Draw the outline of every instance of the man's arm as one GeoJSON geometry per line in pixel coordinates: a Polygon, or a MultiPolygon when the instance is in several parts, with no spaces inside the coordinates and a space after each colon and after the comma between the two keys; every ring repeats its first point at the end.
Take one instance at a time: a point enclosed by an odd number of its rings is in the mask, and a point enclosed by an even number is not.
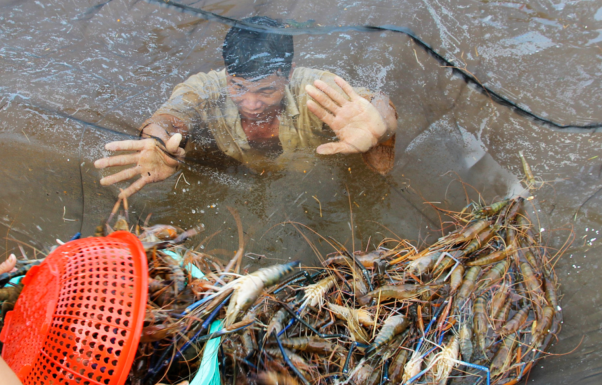
{"type": "Polygon", "coordinates": [[[397,113],[388,96],[382,93],[378,93],[374,95],[371,103],[377,110],[385,123],[387,129],[384,135],[379,139],[378,143],[380,144],[385,142],[391,139],[395,135],[397,128],[397,120],[398,118],[397,113]]]}
{"type": "Polygon", "coordinates": [[[191,127],[200,121],[198,111],[194,108],[204,101],[198,95],[197,90],[202,89],[203,85],[201,74],[197,74],[175,88],[171,98],[151,118],[144,122],[140,129],[140,140],[134,140],[113,142],[106,145],[105,149],[111,151],[134,151],[134,153],[113,156],[100,159],[95,162],[95,167],[99,169],[110,167],[131,165],[132,167],[100,179],[102,185],[109,185],[128,180],[138,175],[141,177],[120,193],[120,197],[127,197],[137,192],[147,184],[164,180],[177,172],[178,164],[177,158],[182,158],[186,154],[184,149],[191,127]]]}

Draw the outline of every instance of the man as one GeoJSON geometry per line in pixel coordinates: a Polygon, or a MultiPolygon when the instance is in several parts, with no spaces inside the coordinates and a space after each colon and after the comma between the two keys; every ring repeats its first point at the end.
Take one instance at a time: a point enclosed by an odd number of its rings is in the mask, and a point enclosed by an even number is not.
{"type": "MultiPolygon", "coordinates": [[[[8,365],[3,358],[0,358],[0,385],[20,385],[21,381],[14,372],[8,365]]],[[[14,269],[17,262],[16,256],[12,253],[5,261],[0,264],[0,274],[9,273],[14,269]]]]}
{"type": "MultiPolygon", "coordinates": [[[[224,70],[195,74],[183,83],[176,86],[170,98],[140,129],[141,140],[131,140],[108,143],[105,148],[111,151],[135,151],[130,154],[114,156],[97,160],[94,165],[100,169],[112,166],[136,165],[101,179],[101,185],[109,185],[130,179],[139,174],[140,178],[120,193],[121,198],[130,196],[149,183],[164,180],[177,172],[179,158],[193,154],[206,159],[214,158],[239,162],[259,171],[268,166],[285,167],[302,154],[302,149],[314,149],[320,155],[361,153],[367,165],[383,174],[392,168],[394,156],[394,138],[397,125],[396,111],[387,96],[359,88],[354,89],[342,79],[329,72],[295,67],[293,63],[293,36],[254,32],[234,27],[227,33],[223,46],[224,70]]],[[[252,17],[244,20],[250,23],[282,28],[281,23],[266,17],[252,17]]]]}

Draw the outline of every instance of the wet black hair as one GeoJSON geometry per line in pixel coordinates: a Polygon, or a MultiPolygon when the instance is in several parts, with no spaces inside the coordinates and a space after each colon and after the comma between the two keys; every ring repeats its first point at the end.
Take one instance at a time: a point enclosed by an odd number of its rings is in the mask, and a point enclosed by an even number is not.
{"type": "MultiPolygon", "coordinates": [[[[275,73],[284,77],[288,77],[292,68],[292,62],[294,54],[293,43],[293,37],[285,35],[251,31],[235,27],[232,27],[226,35],[222,50],[222,54],[228,74],[237,76],[247,79],[260,79],[275,73]]],[[[261,16],[256,16],[243,19],[243,21],[250,23],[272,27],[283,27],[282,23],[269,17],[261,16]]]]}

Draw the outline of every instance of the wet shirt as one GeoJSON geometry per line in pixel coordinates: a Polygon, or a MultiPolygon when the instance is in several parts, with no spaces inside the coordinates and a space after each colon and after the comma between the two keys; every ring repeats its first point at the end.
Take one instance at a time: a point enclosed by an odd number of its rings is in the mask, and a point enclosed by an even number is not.
{"type": "MultiPolygon", "coordinates": [[[[306,108],[308,97],[304,86],[312,84],[319,78],[344,95],[346,95],[334,81],[335,75],[329,72],[300,67],[295,69],[285,91],[283,110],[279,117],[279,128],[278,141],[267,145],[271,150],[257,144],[250,143],[242,127],[240,115],[236,106],[229,96],[227,90],[227,80],[225,70],[196,74],[175,87],[171,96],[143,126],[153,123],[157,123],[169,132],[180,131],[189,135],[190,143],[185,150],[206,155],[220,152],[255,169],[286,166],[297,157],[302,157],[309,153],[313,154],[316,147],[324,143],[335,141],[336,137],[332,130],[306,108]]],[[[354,88],[359,95],[370,100],[373,94],[364,88],[354,88]]]]}

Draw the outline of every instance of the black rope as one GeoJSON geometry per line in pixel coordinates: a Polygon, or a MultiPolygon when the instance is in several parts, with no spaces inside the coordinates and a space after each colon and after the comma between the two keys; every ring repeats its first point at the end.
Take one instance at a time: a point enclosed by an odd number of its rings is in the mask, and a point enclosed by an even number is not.
{"type": "Polygon", "coordinates": [[[451,68],[454,73],[460,74],[467,83],[472,84],[498,104],[508,107],[520,115],[526,116],[540,123],[559,129],[573,129],[590,130],[602,128],[602,123],[590,123],[585,125],[569,124],[564,125],[545,118],[520,106],[515,102],[484,85],[473,75],[467,71],[457,67],[452,61],[447,59],[436,51],[428,44],[421,39],[409,28],[391,25],[373,26],[369,25],[329,26],[306,27],[300,28],[289,27],[281,28],[255,24],[220,15],[169,0],[146,0],[147,2],[176,10],[180,12],[193,15],[209,21],[215,21],[230,26],[257,32],[269,33],[294,36],[303,35],[322,35],[337,32],[355,31],[360,32],[380,32],[387,31],[405,34],[434,58],[445,66],[451,68]]]}

